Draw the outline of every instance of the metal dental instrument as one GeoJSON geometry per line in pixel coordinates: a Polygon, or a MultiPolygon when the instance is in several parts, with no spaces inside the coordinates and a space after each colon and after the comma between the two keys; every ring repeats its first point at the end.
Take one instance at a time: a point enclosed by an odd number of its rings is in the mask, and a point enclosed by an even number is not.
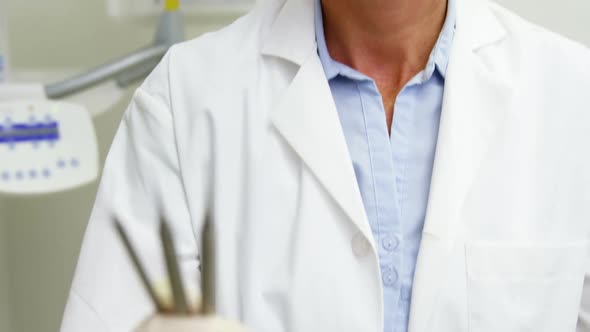
{"type": "Polygon", "coordinates": [[[150,282],[145,271],[142,266],[138,256],[130,242],[129,238],[119,220],[115,218],[115,222],[114,223],[117,231],[122,240],[125,247],[132,261],[135,268],[139,275],[143,285],[145,289],[149,295],[158,312],[162,312],[167,311],[165,307],[157,296],[155,290],[151,287],[150,282]]]}
{"type": "MultiPolygon", "coordinates": [[[[185,290],[176,253],[173,237],[168,223],[163,219],[160,220],[160,237],[165,256],[166,266],[172,292],[174,306],[171,308],[167,307],[158,297],[154,289],[150,284],[148,277],[140,262],[139,258],[130,241],[128,236],[119,220],[115,219],[114,224],[118,233],[119,234],[145,289],[160,313],[171,314],[189,315],[195,313],[190,307],[187,301],[185,290]]],[[[214,246],[211,221],[209,217],[205,217],[202,233],[201,264],[201,273],[202,305],[198,313],[205,315],[215,315],[215,270],[213,253],[214,251],[214,246]]]]}
{"type": "Polygon", "coordinates": [[[160,234],[164,250],[167,268],[172,290],[174,303],[174,312],[182,314],[189,314],[190,312],[186,299],[183,283],[178,264],[176,253],[172,236],[170,230],[166,221],[161,220],[160,225],[160,234]]]}
{"type": "Polygon", "coordinates": [[[202,314],[207,315],[211,315],[215,314],[215,270],[213,254],[214,250],[213,243],[212,225],[209,216],[206,216],[203,227],[202,236],[201,263],[201,281],[202,303],[202,314]]]}

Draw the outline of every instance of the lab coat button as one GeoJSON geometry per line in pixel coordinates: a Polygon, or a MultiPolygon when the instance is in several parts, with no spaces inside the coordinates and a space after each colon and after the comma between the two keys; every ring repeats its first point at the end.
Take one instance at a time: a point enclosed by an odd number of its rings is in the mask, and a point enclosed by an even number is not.
{"type": "Polygon", "coordinates": [[[363,257],[367,255],[370,251],[370,244],[363,235],[359,233],[359,234],[355,235],[353,239],[352,240],[352,249],[355,256],[360,257],[358,258],[363,257]]]}

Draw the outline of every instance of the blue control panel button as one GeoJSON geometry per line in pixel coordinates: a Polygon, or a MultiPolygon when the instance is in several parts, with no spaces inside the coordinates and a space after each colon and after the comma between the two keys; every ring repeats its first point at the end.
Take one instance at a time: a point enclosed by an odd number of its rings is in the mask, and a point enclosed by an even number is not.
{"type": "Polygon", "coordinates": [[[49,123],[22,123],[6,124],[0,132],[0,144],[14,145],[15,143],[28,142],[46,141],[59,140],[60,138],[59,124],[56,122],[51,122],[49,123]]]}

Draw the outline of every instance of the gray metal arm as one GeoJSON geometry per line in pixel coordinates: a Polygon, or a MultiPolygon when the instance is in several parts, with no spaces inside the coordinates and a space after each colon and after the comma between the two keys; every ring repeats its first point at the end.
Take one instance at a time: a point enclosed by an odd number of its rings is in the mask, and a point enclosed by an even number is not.
{"type": "Polygon", "coordinates": [[[142,64],[151,60],[155,60],[159,59],[165,54],[169,47],[165,45],[161,45],[138,51],[128,56],[110,63],[100,66],[80,75],[68,79],[58,83],[50,84],[45,87],[45,91],[48,98],[56,99],[78,92],[110,79],[115,78],[131,68],[142,64]]]}
{"type": "Polygon", "coordinates": [[[133,84],[146,78],[153,70],[157,66],[161,59],[156,59],[158,60],[150,61],[146,62],[132,69],[126,71],[115,78],[117,85],[121,88],[125,88],[133,84]]]}
{"type": "Polygon", "coordinates": [[[45,86],[45,92],[48,98],[53,99],[61,98],[89,88],[110,79],[116,79],[121,86],[125,86],[131,84],[132,82],[143,78],[149,74],[172,45],[184,40],[182,17],[179,11],[166,11],[162,14],[153,46],[140,50],[122,58],[95,68],[84,73],[57,83],[50,84],[45,86]]]}

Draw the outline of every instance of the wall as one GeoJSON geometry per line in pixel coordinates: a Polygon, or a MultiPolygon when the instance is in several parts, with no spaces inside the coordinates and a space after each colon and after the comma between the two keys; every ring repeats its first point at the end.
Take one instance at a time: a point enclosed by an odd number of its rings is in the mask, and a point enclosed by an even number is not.
{"type": "MultiPolygon", "coordinates": [[[[122,55],[151,42],[156,19],[113,19],[107,16],[107,0],[1,0],[6,2],[13,64],[18,67],[84,67],[94,64],[99,64],[108,59],[122,55]]],[[[232,21],[233,17],[194,17],[188,19],[187,37],[194,37],[205,31],[220,27],[232,21]]]]}
{"type": "Polygon", "coordinates": [[[12,330],[12,309],[10,303],[10,298],[9,294],[10,288],[10,283],[8,270],[8,256],[7,252],[8,248],[7,242],[8,236],[7,237],[5,218],[4,219],[5,206],[4,201],[0,199],[0,331],[3,332],[12,330]]]}
{"type": "Polygon", "coordinates": [[[536,23],[546,27],[568,37],[579,41],[590,47],[590,1],[586,0],[561,0],[557,1],[541,0],[495,0],[499,3],[513,10],[522,16],[536,23]]]}
{"type": "MultiPolygon", "coordinates": [[[[63,66],[70,67],[86,66],[100,63],[104,60],[132,50],[150,41],[152,37],[153,27],[155,20],[117,20],[108,18],[106,14],[106,0],[0,0],[5,1],[10,23],[10,32],[13,62],[16,66],[35,67],[63,66]]],[[[580,0],[543,1],[535,0],[496,0],[500,3],[516,11],[532,21],[542,24],[570,37],[581,41],[590,46],[590,0],[580,0]]],[[[190,19],[188,36],[196,36],[204,31],[216,28],[230,21],[232,18],[213,18],[200,17],[190,19]]]]}

